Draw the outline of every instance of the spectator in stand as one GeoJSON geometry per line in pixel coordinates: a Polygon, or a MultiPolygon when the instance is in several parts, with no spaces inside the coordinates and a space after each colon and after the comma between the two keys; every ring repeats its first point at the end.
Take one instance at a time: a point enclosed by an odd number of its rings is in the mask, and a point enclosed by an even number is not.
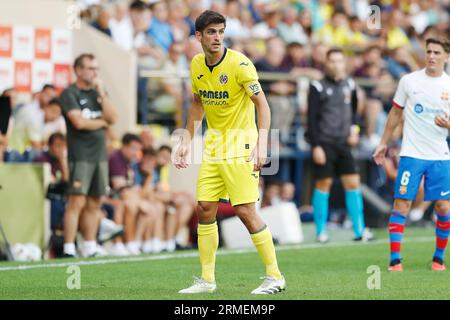
{"type": "MultiPolygon", "coordinates": [[[[280,129],[281,135],[281,140],[283,143],[287,141],[290,131],[291,124],[294,118],[295,112],[295,102],[293,97],[296,92],[296,84],[292,82],[284,80],[273,81],[261,80],[261,85],[263,90],[266,94],[269,105],[272,111],[271,127],[274,128],[280,129]]],[[[274,37],[267,41],[267,51],[265,57],[255,63],[256,69],[260,72],[273,72],[286,73],[290,70],[283,69],[282,64],[285,54],[285,47],[282,39],[278,37],[274,37]]]]}
{"type": "Polygon", "coordinates": [[[262,22],[256,24],[251,30],[251,36],[257,39],[267,40],[268,39],[274,37],[278,35],[278,30],[277,30],[280,20],[281,16],[279,10],[279,6],[275,3],[269,3],[265,5],[264,12],[264,17],[262,22]]]}
{"type": "Polygon", "coordinates": [[[76,77],[76,81],[63,91],[60,97],[67,128],[68,158],[70,173],[68,195],[68,200],[64,216],[64,254],[67,258],[76,256],[75,241],[79,224],[85,241],[82,250],[82,255],[87,257],[98,255],[96,240],[99,212],[101,204],[101,197],[106,194],[108,183],[108,169],[105,132],[107,127],[115,123],[117,116],[116,112],[107,95],[102,82],[98,77],[98,62],[93,54],[82,54],[75,59],[73,67],[76,77]]]}
{"type": "Polygon", "coordinates": [[[139,71],[159,69],[164,61],[164,52],[159,48],[154,40],[148,35],[148,31],[152,17],[151,12],[145,2],[139,0],[135,0],[130,5],[130,17],[133,25],[134,35],[133,46],[138,55],[138,123],[144,124],[148,124],[148,79],[139,75],[139,71]]]}
{"type": "Polygon", "coordinates": [[[142,197],[153,204],[157,209],[157,214],[153,220],[153,223],[147,226],[144,232],[144,240],[142,246],[142,253],[158,253],[165,249],[167,245],[163,242],[164,234],[164,225],[165,215],[167,208],[163,201],[160,200],[157,194],[156,187],[157,182],[155,172],[157,165],[157,155],[153,148],[147,148],[143,150],[143,155],[141,161],[133,165],[134,179],[135,186],[141,189],[141,193],[142,197]]]}
{"type": "Polygon", "coordinates": [[[293,43],[298,43],[304,45],[308,43],[308,37],[304,31],[302,26],[297,20],[297,11],[293,6],[288,6],[282,10],[283,14],[283,18],[281,23],[279,23],[278,28],[278,33],[281,38],[288,44],[293,43]]]}
{"type": "Polygon", "coordinates": [[[284,184],[283,182],[280,188],[280,201],[283,202],[292,202],[294,201],[295,193],[295,187],[293,183],[289,182],[285,182],[284,184]]]}
{"type": "Polygon", "coordinates": [[[226,4],[226,19],[225,39],[234,39],[249,38],[249,32],[244,30],[244,27],[240,18],[242,7],[238,0],[229,0],[226,4]]]}
{"type": "Polygon", "coordinates": [[[387,17],[386,38],[386,45],[389,50],[393,50],[398,48],[411,49],[411,44],[406,34],[405,30],[403,30],[404,22],[404,16],[402,12],[398,9],[394,9],[387,17]]]}
{"type": "Polygon", "coordinates": [[[398,47],[393,49],[387,59],[387,67],[389,72],[395,80],[399,80],[402,76],[415,70],[418,70],[419,68],[413,57],[405,47],[398,47]]]}
{"type": "Polygon", "coordinates": [[[168,10],[166,2],[159,0],[155,0],[157,1],[152,1],[149,7],[152,13],[152,19],[148,31],[148,35],[153,38],[155,42],[164,52],[168,52],[170,46],[174,40],[174,38],[170,24],[168,22],[168,10]]]}
{"type": "MultiPolygon", "coordinates": [[[[122,138],[122,145],[120,149],[113,152],[109,158],[109,169],[110,185],[113,192],[113,199],[118,197],[124,202],[124,239],[126,250],[133,255],[141,254],[141,247],[145,231],[154,221],[158,209],[146,199],[142,197],[140,188],[134,186],[134,176],[132,167],[132,163],[138,160],[139,155],[142,151],[142,145],[139,137],[133,134],[127,133],[122,138]]],[[[124,250],[122,241],[116,241],[112,249],[112,253],[116,255],[122,255],[124,250]]]]}
{"type": "Polygon", "coordinates": [[[157,163],[156,176],[158,189],[161,199],[166,196],[162,195],[166,193],[170,196],[164,199],[167,203],[168,207],[165,225],[165,246],[168,252],[174,251],[176,247],[176,237],[181,228],[187,225],[193,214],[196,202],[193,196],[187,192],[173,191],[170,190],[169,179],[169,165],[171,161],[171,149],[168,145],[163,145],[158,149],[157,156],[157,163]]]}
{"type": "Polygon", "coordinates": [[[319,79],[323,76],[321,71],[314,68],[310,67],[310,64],[305,47],[301,43],[291,42],[286,47],[286,54],[281,65],[281,68],[290,71],[292,75],[297,76],[305,76],[309,77],[313,79],[319,79]]]}
{"type": "Polygon", "coordinates": [[[133,26],[130,19],[126,0],[118,0],[114,5],[115,10],[114,17],[110,19],[109,26],[111,33],[112,38],[114,42],[125,50],[130,51],[133,47],[133,26]]]}
{"type": "Polygon", "coordinates": [[[189,37],[190,33],[190,28],[189,24],[185,21],[185,15],[188,10],[186,3],[182,0],[169,0],[167,6],[168,4],[168,11],[169,13],[167,21],[171,27],[171,29],[173,36],[173,40],[177,42],[185,41],[189,37]]]}
{"type": "Polygon", "coordinates": [[[353,46],[353,50],[355,49],[360,50],[365,48],[369,42],[367,37],[364,32],[364,23],[356,16],[352,16],[350,17],[349,18],[349,25],[350,33],[349,46],[353,46]]]}
{"type": "MultiPolygon", "coordinates": [[[[175,128],[181,128],[184,124],[183,120],[184,108],[183,110],[184,102],[184,97],[186,93],[185,82],[184,80],[178,77],[167,77],[162,79],[160,83],[163,94],[157,98],[157,99],[154,103],[156,109],[161,109],[165,108],[164,104],[169,106],[169,110],[172,109],[175,115],[175,128]]],[[[185,46],[183,42],[173,42],[170,46],[167,58],[162,66],[162,70],[174,75],[182,73],[188,74],[188,67],[185,55],[185,46]]]]}
{"type": "Polygon", "coordinates": [[[316,69],[324,73],[325,69],[326,59],[326,55],[329,48],[328,46],[324,44],[319,42],[320,43],[313,44],[311,51],[310,64],[311,67],[316,69]]]}
{"type": "Polygon", "coordinates": [[[280,183],[275,181],[273,182],[267,182],[265,185],[264,193],[262,202],[261,204],[261,208],[262,208],[275,205],[279,203],[280,203],[280,183]]]}
{"type": "Polygon", "coordinates": [[[105,6],[100,6],[98,11],[96,20],[91,24],[94,28],[101,32],[109,37],[113,36],[112,35],[110,27],[110,22],[111,16],[109,8],[105,6]]]}
{"type": "Polygon", "coordinates": [[[59,133],[66,134],[66,126],[64,118],[62,115],[61,104],[60,100],[57,98],[53,98],[43,109],[44,114],[43,137],[43,141],[46,143],[49,139],[51,135],[55,133],[59,133]]]}
{"type": "Polygon", "coordinates": [[[335,11],[332,15],[330,22],[328,23],[315,35],[317,40],[329,46],[343,47],[347,46],[351,44],[350,31],[348,24],[348,19],[344,11],[335,11]]]}
{"type": "Polygon", "coordinates": [[[48,150],[42,153],[34,159],[34,162],[41,163],[49,163],[51,167],[51,179],[47,194],[47,198],[50,199],[51,209],[51,230],[63,230],[64,213],[66,202],[66,193],[69,181],[69,170],[67,158],[67,145],[65,136],[61,133],[53,133],[48,140],[48,150]]]}
{"type": "Polygon", "coordinates": [[[21,153],[23,153],[27,148],[31,148],[40,152],[44,144],[43,130],[44,122],[44,113],[43,109],[46,107],[50,100],[56,97],[56,92],[54,86],[50,84],[46,84],[39,93],[36,94],[36,98],[31,103],[15,108],[13,115],[13,123],[11,135],[9,141],[9,146],[13,149],[21,153]]]}

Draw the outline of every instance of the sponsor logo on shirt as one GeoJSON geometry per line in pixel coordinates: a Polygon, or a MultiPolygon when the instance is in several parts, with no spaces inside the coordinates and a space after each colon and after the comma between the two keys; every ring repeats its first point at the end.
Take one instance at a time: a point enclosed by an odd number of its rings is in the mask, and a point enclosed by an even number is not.
{"type": "Polygon", "coordinates": [[[88,108],[83,108],[81,114],[84,119],[96,119],[101,117],[102,115],[102,111],[95,111],[91,110],[88,108]]]}
{"type": "Polygon", "coordinates": [[[414,110],[416,114],[426,113],[436,115],[442,115],[444,112],[445,111],[439,108],[433,108],[425,106],[424,106],[421,104],[417,104],[414,106],[414,110]]]}
{"type": "Polygon", "coordinates": [[[420,104],[416,104],[414,107],[414,111],[418,114],[422,113],[424,109],[422,105],[420,104]]]}
{"type": "Polygon", "coordinates": [[[200,80],[203,76],[203,74],[202,74],[198,76],[197,79],[200,80]]]}
{"type": "Polygon", "coordinates": [[[213,99],[227,99],[229,98],[229,94],[228,91],[223,91],[199,90],[199,93],[200,97],[204,98],[213,99]]]}
{"type": "Polygon", "coordinates": [[[448,100],[449,96],[448,92],[442,92],[441,96],[441,100],[449,101],[448,100]]]}

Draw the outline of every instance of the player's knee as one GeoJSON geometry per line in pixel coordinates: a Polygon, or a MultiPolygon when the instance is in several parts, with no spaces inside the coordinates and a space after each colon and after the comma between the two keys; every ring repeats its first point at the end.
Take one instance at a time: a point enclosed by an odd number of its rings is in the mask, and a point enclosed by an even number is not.
{"type": "Polygon", "coordinates": [[[235,211],[239,218],[245,223],[246,221],[250,221],[254,218],[255,214],[255,212],[251,207],[244,205],[239,205],[235,207],[235,211]]]}
{"type": "Polygon", "coordinates": [[[315,188],[321,191],[322,192],[329,192],[331,188],[332,184],[332,179],[320,179],[322,180],[317,180],[315,184],[315,188]]]}
{"type": "Polygon", "coordinates": [[[199,202],[196,207],[196,212],[198,216],[200,222],[211,222],[215,220],[215,215],[214,208],[215,204],[211,203],[199,202]]]}
{"type": "Polygon", "coordinates": [[[450,201],[437,201],[435,205],[435,209],[436,213],[443,214],[448,213],[450,210],[450,201]]]}
{"type": "Polygon", "coordinates": [[[411,208],[411,201],[400,199],[396,199],[394,202],[394,210],[406,215],[408,214],[411,208]]]}

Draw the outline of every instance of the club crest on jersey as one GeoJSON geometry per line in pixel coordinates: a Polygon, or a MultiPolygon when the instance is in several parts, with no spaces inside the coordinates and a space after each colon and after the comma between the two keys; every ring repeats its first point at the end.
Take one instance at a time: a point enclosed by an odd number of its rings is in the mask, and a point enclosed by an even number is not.
{"type": "Polygon", "coordinates": [[[224,85],[228,82],[228,78],[227,74],[221,74],[219,78],[219,80],[220,84],[224,85]]]}
{"type": "Polygon", "coordinates": [[[407,187],[405,186],[401,186],[399,190],[399,192],[402,196],[403,195],[407,193],[407,187]]]}
{"type": "Polygon", "coordinates": [[[449,101],[448,100],[449,96],[448,92],[442,92],[441,97],[440,96],[441,100],[449,101]]]}

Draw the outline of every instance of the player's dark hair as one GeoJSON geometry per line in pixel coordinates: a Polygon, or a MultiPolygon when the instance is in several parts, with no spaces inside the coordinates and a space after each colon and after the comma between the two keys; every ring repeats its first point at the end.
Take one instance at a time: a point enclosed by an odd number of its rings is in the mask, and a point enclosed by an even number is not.
{"type": "Polygon", "coordinates": [[[206,10],[198,16],[195,22],[195,31],[202,32],[205,30],[208,25],[215,24],[221,24],[223,23],[225,27],[226,25],[226,18],[221,14],[217,12],[209,10],[206,10]]]}
{"type": "Polygon", "coordinates": [[[135,134],[129,133],[125,133],[122,138],[122,145],[128,145],[133,142],[135,142],[142,143],[140,137],[135,134]]]}
{"type": "Polygon", "coordinates": [[[48,139],[48,145],[52,145],[56,140],[61,140],[65,142],[66,140],[66,138],[64,134],[60,132],[56,132],[52,134],[51,134],[49,138],[48,139]]]}
{"type": "Polygon", "coordinates": [[[332,48],[328,50],[326,54],[326,58],[329,59],[332,54],[339,53],[343,55],[344,55],[344,51],[340,48],[332,48]]]}
{"type": "Polygon", "coordinates": [[[84,65],[84,59],[94,60],[96,56],[90,53],[84,53],[80,55],[75,59],[73,66],[74,70],[80,67],[83,67],[84,65]]]}
{"type": "Polygon", "coordinates": [[[172,148],[170,146],[166,145],[161,145],[158,149],[158,153],[165,150],[166,152],[167,150],[170,154],[172,152],[172,148]]]}
{"type": "Polygon", "coordinates": [[[132,10],[141,12],[147,9],[148,8],[147,4],[143,1],[139,0],[135,0],[129,5],[129,9],[130,11],[132,10]]]}
{"type": "Polygon", "coordinates": [[[441,45],[441,46],[444,50],[446,53],[450,53],[450,44],[448,40],[446,38],[442,37],[437,37],[435,38],[431,37],[426,39],[426,46],[427,46],[432,43],[435,44],[441,45]]]}

